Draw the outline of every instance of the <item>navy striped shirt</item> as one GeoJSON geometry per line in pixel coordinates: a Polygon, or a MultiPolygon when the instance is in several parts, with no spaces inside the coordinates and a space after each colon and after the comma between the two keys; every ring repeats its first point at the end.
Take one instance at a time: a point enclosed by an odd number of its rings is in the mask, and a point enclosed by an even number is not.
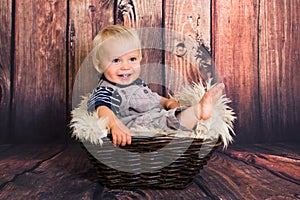
{"type": "Polygon", "coordinates": [[[96,88],[87,103],[89,113],[94,111],[100,106],[105,106],[109,108],[116,113],[118,113],[122,100],[119,94],[111,88],[109,87],[104,87],[100,86],[96,88]]]}
{"type": "MultiPolygon", "coordinates": [[[[105,106],[112,110],[115,114],[119,113],[119,108],[122,102],[121,96],[120,96],[118,92],[113,90],[111,87],[99,86],[93,91],[93,93],[87,103],[88,111],[91,112],[95,111],[99,106],[105,106]]],[[[133,84],[146,86],[146,84],[140,79],[138,79],[131,84],[133,84]]],[[[111,83],[111,82],[106,79],[106,78],[102,76],[101,79],[102,79],[111,83]]]]}

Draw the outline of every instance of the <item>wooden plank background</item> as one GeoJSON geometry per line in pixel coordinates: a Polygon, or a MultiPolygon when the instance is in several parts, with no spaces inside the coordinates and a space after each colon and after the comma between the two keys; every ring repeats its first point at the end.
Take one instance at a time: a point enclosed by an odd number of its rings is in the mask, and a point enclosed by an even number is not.
{"type": "Polygon", "coordinates": [[[179,33],[179,37],[177,34],[170,36],[166,35],[166,46],[175,49],[174,52],[166,53],[165,58],[166,70],[165,71],[166,86],[174,92],[179,91],[183,86],[190,85],[194,82],[199,82],[201,76],[199,68],[195,62],[196,52],[192,49],[198,46],[197,40],[198,34],[201,34],[201,38],[203,39],[205,45],[210,49],[211,30],[210,3],[209,1],[203,1],[187,0],[185,1],[176,0],[172,1],[165,1],[165,9],[164,28],[174,31],[175,33],[179,33]],[[179,43],[183,44],[183,51],[188,51],[183,55],[176,53],[176,47],[179,43]],[[182,38],[180,37],[180,33],[182,34],[182,38]],[[194,43],[189,42],[194,40],[194,43]]]}
{"type": "Polygon", "coordinates": [[[64,133],[66,121],[66,43],[65,39],[66,33],[67,16],[66,1],[61,1],[57,0],[44,2],[45,1],[30,1],[15,1],[15,31],[14,35],[15,39],[14,59],[14,75],[12,97],[12,132],[14,139],[18,142],[33,142],[37,141],[41,142],[56,141],[60,141],[65,138],[64,133]]]}
{"type": "Polygon", "coordinates": [[[11,19],[12,11],[12,4],[11,0],[5,1],[0,1],[0,8],[1,12],[0,13],[0,43],[1,47],[0,56],[0,123],[0,141],[5,141],[9,139],[9,124],[10,112],[11,82],[11,74],[12,66],[11,60],[11,56],[12,24],[12,17],[11,19]]]}
{"type": "Polygon", "coordinates": [[[77,105],[80,101],[80,97],[86,93],[86,92],[91,90],[91,85],[94,84],[95,85],[97,81],[97,76],[95,77],[95,70],[90,67],[80,67],[89,53],[92,49],[92,45],[93,35],[97,28],[96,24],[100,24],[99,19],[102,19],[109,24],[113,22],[113,18],[108,17],[113,13],[113,5],[111,1],[107,1],[103,4],[100,0],[98,7],[91,7],[92,5],[90,0],[80,1],[71,1],[69,7],[70,5],[69,13],[70,11],[69,28],[69,41],[69,51],[69,67],[68,65],[69,72],[68,77],[69,79],[68,84],[69,82],[68,102],[70,106],[72,104],[77,105]],[[94,16],[98,13],[100,14],[98,17],[94,16]],[[82,70],[79,74],[79,69],[82,70]]]}
{"type": "Polygon", "coordinates": [[[289,139],[299,141],[300,125],[300,86],[299,82],[300,78],[300,39],[299,35],[300,23],[299,25],[300,15],[299,10],[300,6],[300,2],[296,0],[278,1],[274,1],[270,2],[265,0],[261,0],[260,5],[260,10],[265,12],[260,12],[260,39],[259,48],[260,55],[259,64],[260,88],[259,86],[260,94],[261,112],[263,119],[262,127],[267,141],[270,140],[283,141],[289,139]]]}
{"type": "Polygon", "coordinates": [[[213,1],[213,51],[216,67],[216,71],[220,72],[227,87],[227,93],[233,101],[232,104],[238,116],[237,127],[236,131],[240,135],[237,139],[244,142],[250,141],[263,142],[285,141],[290,140],[299,141],[300,121],[299,122],[300,100],[300,84],[296,81],[300,79],[299,66],[299,47],[300,43],[298,34],[295,34],[299,28],[299,3],[298,1],[260,1],[256,0],[244,1],[235,1],[213,1]]]}
{"type": "MultiPolygon", "coordinates": [[[[167,28],[185,34],[189,38],[206,46],[212,53],[214,60],[214,71],[210,68],[205,68],[204,75],[200,63],[192,64],[188,61],[195,58],[195,52],[187,41],[176,38],[164,37],[164,33],[159,33],[144,43],[145,46],[158,45],[166,45],[173,48],[184,47],[189,50],[186,54],[180,55],[153,49],[145,49],[143,57],[143,66],[142,77],[157,91],[162,94],[167,94],[161,85],[176,91],[181,87],[181,83],[185,84],[199,79],[200,74],[207,78],[213,73],[217,73],[226,85],[226,93],[232,100],[231,105],[237,113],[238,120],[236,122],[237,142],[246,142],[299,141],[300,119],[300,86],[297,82],[300,78],[299,59],[300,40],[298,34],[300,19],[299,11],[300,6],[298,0],[279,1],[254,0],[240,1],[235,0],[197,1],[193,0],[177,1],[156,0],[152,1],[139,0],[133,1],[110,0],[102,1],[87,0],[81,1],[51,1],[47,2],[27,0],[22,2],[9,0],[0,2],[1,39],[0,78],[0,143],[31,141],[46,142],[63,141],[70,136],[65,132],[73,95],[77,102],[79,97],[95,85],[98,77],[93,68],[82,69],[80,66],[92,48],[92,39],[99,30],[109,24],[122,24],[136,28],[152,27],[167,28]],[[176,72],[185,79],[181,82],[176,76],[176,72]],[[157,63],[149,67],[146,63],[157,63]]],[[[186,50],[183,48],[178,52],[186,50]]]]}
{"type": "Polygon", "coordinates": [[[119,4],[123,1],[118,1],[118,7],[116,15],[117,23],[132,27],[138,30],[141,36],[141,39],[143,51],[143,57],[141,65],[141,76],[145,82],[149,83],[151,88],[159,93],[163,95],[164,91],[163,89],[164,83],[163,79],[164,75],[163,58],[163,34],[161,30],[153,32],[148,31],[147,27],[156,27],[161,28],[163,25],[163,11],[162,7],[163,3],[163,0],[146,1],[142,0],[138,0],[136,1],[131,1],[127,6],[132,6],[132,11],[128,11],[119,4]]]}
{"type": "Polygon", "coordinates": [[[226,86],[226,92],[232,100],[232,106],[233,106],[238,118],[236,131],[240,136],[236,139],[246,141],[261,141],[263,138],[260,129],[260,122],[261,120],[259,112],[258,67],[258,13],[259,13],[258,0],[242,1],[233,0],[233,1],[218,1],[213,1],[213,14],[214,18],[213,23],[213,52],[215,64],[215,69],[220,75],[226,86]]]}

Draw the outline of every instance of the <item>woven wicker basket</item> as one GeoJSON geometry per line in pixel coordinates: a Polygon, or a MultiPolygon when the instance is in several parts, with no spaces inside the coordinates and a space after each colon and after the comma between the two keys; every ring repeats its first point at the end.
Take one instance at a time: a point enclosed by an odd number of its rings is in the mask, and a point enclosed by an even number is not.
{"type": "Polygon", "coordinates": [[[204,141],[201,139],[183,138],[168,136],[161,136],[157,137],[132,137],[132,144],[124,147],[114,147],[110,138],[104,138],[102,146],[84,142],[83,146],[96,168],[99,180],[102,185],[112,188],[121,188],[125,189],[136,188],[163,188],[182,189],[188,186],[210,158],[213,152],[222,144],[221,140],[215,141],[204,141]]]}

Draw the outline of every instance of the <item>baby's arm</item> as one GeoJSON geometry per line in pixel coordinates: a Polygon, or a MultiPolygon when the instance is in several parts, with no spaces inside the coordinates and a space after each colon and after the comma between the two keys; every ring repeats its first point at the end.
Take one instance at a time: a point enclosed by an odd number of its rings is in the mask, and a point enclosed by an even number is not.
{"type": "Polygon", "coordinates": [[[164,108],[167,110],[173,109],[179,107],[180,107],[180,103],[177,102],[177,101],[163,97],[161,97],[162,99],[161,104],[163,107],[164,108]]]}
{"type": "Polygon", "coordinates": [[[131,144],[131,136],[130,131],[115,115],[108,107],[104,106],[99,106],[97,109],[98,118],[99,117],[108,117],[109,120],[108,127],[109,128],[112,135],[113,143],[116,146],[120,146],[118,145],[124,146],[127,144],[131,144]]]}

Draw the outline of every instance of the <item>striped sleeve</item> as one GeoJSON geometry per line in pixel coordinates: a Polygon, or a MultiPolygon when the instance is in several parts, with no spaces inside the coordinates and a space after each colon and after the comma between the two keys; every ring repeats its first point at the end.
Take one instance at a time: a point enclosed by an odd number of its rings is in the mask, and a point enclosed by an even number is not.
{"type": "Polygon", "coordinates": [[[94,111],[100,106],[105,106],[111,109],[114,113],[118,113],[119,112],[119,108],[121,104],[121,98],[119,94],[111,88],[107,87],[103,87],[99,86],[101,87],[97,87],[94,91],[87,103],[89,113],[94,111]]]}

